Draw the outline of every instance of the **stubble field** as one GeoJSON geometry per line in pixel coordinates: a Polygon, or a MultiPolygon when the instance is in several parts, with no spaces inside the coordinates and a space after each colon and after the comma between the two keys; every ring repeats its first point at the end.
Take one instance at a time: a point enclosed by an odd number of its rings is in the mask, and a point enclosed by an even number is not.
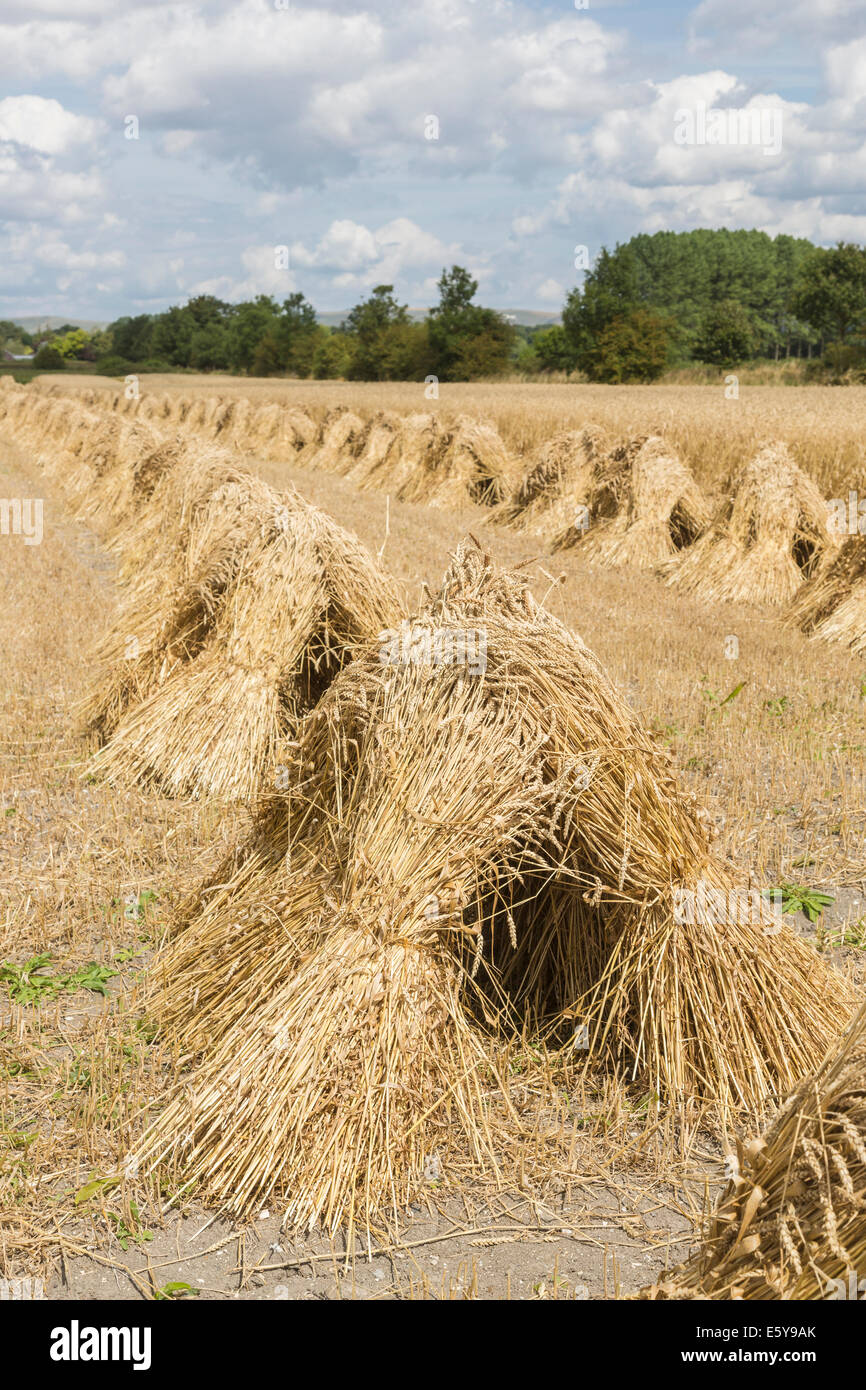
{"type": "MultiPolygon", "coordinates": [[[[318,1235],[294,1242],[280,1232],[279,1202],[268,1202],[252,1222],[235,1223],[189,1196],[166,1214],[171,1182],[100,1183],[134,1139],[141,1100],[158,1098],[174,1079],[172,1056],[156,1050],[139,1024],[137,985],[178,902],[218,865],[250,821],[246,809],[108,785],[86,771],[94,742],[81,734],[78,706],[92,676],[91,647],[109,627],[118,602],[117,565],[38,461],[0,422],[0,491],[7,497],[44,497],[44,537],[37,547],[12,534],[0,537],[3,582],[0,759],[0,955],[9,988],[0,987],[0,1273],[45,1280],[49,1297],[151,1297],[175,1281],[211,1297],[611,1297],[636,1290],[688,1253],[737,1133],[750,1134],[763,1118],[661,1103],[651,1091],[596,1073],[574,1082],[567,1109],[555,1116],[522,1080],[520,1044],[511,1055],[515,1104],[523,1120],[494,1180],[481,1181],[459,1156],[426,1182],[400,1230],[380,1239],[377,1255],[318,1235]],[[40,973],[59,982],[34,1000],[22,985],[29,961],[51,952],[40,973]],[[95,962],[106,993],[74,982],[95,962]]],[[[241,464],[280,491],[291,487],[355,534],[396,579],[408,611],[439,584],[457,544],[470,533],[498,565],[525,568],[536,600],[582,638],[664,748],[681,783],[707,806],[722,850],[754,885],[797,884],[833,899],[814,924],[803,912],[791,918],[811,949],[862,992],[866,954],[866,659],[781,626],[778,612],[752,605],[698,602],[644,570],[598,568],[569,548],[552,554],[543,539],[491,524],[486,506],[433,507],[405,501],[297,460],[240,450],[241,464]]],[[[425,399],[423,386],[142,378],[142,391],[299,405],[318,423],[337,404],[367,419],[376,411],[438,413],[446,424],[463,415],[492,421],[512,455],[529,457],[551,434],[595,422],[616,438],[656,432],[671,442],[708,496],[720,497],[730,473],[770,440],[782,440],[828,498],[866,489],[866,388],[741,388],[738,400],[713,387],[441,386],[438,400],[425,399]]],[[[117,387],[101,379],[52,380],[64,398],[91,389],[97,401],[117,387]]]]}

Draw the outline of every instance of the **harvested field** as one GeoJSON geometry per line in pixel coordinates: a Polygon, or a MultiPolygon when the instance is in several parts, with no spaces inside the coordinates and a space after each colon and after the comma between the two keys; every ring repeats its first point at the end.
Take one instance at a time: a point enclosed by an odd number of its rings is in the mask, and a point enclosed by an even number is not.
{"type": "MultiPolygon", "coordinates": [[[[281,495],[203,446],[190,450],[181,440],[116,417],[87,414],[69,433],[69,455],[81,463],[66,478],[70,491],[82,499],[78,514],[100,526],[104,540],[120,553],[128,587],[119,623],[106,637],[97,655],[103,672],[84,709],[89,729],[109,740],[94,761],[93,771],[119,781],[156,780],[171,794],[251,799],[279,738],[290,732],[303,710],[313,704],[354,648],[401,616],[396,588],[354,537],[292,491],[281,495]]],[[[43,422],[53,431],[53,412],[35,398],[28,431],[38,436],[43,422]]],[[[233,420],[244,402],[227,406],[233,420]]]]}
{"type": "MultiPolygon", "coordinates": [[[[461,414],[491,421],[511,455],[527,459],[556,434],[594,422],[616,438],[652,433],[664,435],[705,494],[719,494],[731,475],[759,451],[768,438],[778,439],[790,449],[799,467],[814,479],[824,496],[847,496],[849,487],[861,486],[866,472],[866,388],[743,386],[736,400],[727,399],[723,384],[703,386],[657,384],[649,387],[558,384],[440,384],[438,400],[427,398],[423,383],[345,383],[184,375],[142,377],[142,394],[168,392],[207,402],[219,397],[248,397],[252,403],[273,402],[299,406],[320,424],[326,412],[342,404],[367,420],[379,409],[401,414],[431,412],[447,427],[461,414]]],[[[65,393],[88,389],[110,395],[117,390],[113,382],[97,377],[77,377],[73,386],[60,375],[44,378],[65,393]]]]}
{"type": "Polygon", "coordinates": [[[523,580],[497,570],[475,549],[458,554],[436,599],[382,650],[376,644],[344,669],[285,751],[288,795],[267,798],[252,838],[231,866],[222,866],[154,970],[161,983],[151,1006],[172,1046],[201,1058],[197,1071],[135,1152],[136,1167],[160,1157],[241,1217],[278,1194],[294,1227],[357,1228],[397,1219],[427,1154],[446,1151],[457,1131],[483,1170],[495,1171],[498,1123],[479,1084],[480,1073],[497,1077],[504,1040],[526,1031],[572,1052],[577,1029],[596,1058],[607,1056],[660,1095],[755,1108],[797,1083],[844,1027],[856,998],[770,910],[738,922],[726,905],[738,873],[713,857],[702,811],[671,780],[666,757],[618,696],[583,643],[535,605],[523,580]],[[484,637],[484,679],[470,680],[478,652],[464,662],[435,657],[470,632],[484,637]],[[687,923],[676,916],[677,897],[696,895],[700,882],[710,885],[708,910],[687,923]],[[713,972],[701,967],[706,940],[714,942],[713,972]],[[225,968],[240,950],[241,974],[225,968]]]}
{"type": "MultiPolygon", "coordinates": [[[[794,1087],[796,1114],[817,1133],[799,1078],[818,1069],[828,1115],[856,1115],[856,1084],[821,1070],[821,1053],[835,1050],[866,978],[866,788],[862,656],[841,642],[833,650],[757,607],[670,588],[650,569],[596,568],[582,543],[545,559],[543,529],[573,497],[569,454],[538,450],[530,531],[483,524],[521,494],[524,454],[483,388],[454,404],[379,399],[361,386],[339,400],[360,422],[348,471],[311,466],[325,413],[315,382],[292,398],[316,431],[308,440],[282,433],[281,383],[245,384],[248,409],[194,394],[165,388],[140,419],[96,388],[73,410],[69,390],[0,389],[0,438],[7,496],[45,499],[44,540],[30,546],[11,518],[0,539],[10,603],[0,622],[4,646],[0,949],[4,1123],[0,1128],[2,1273],[152,1299],[161,1279],[191,1277],[205,1297],[272,1296],[275,1280],[302,1291],[292,1260],[313,1259],[318,1297],[350,1293],[332,1263],[351,1264],[351,1297],[440,1297],[430,1249],[442,1252],[442,1297],[538,1297],[537,1288],[585,1289],[590,1298],[663,1288],[704,1227],[705,1184],[715,1194],[737,1150],[751,1184],[750,1145],[794,1087]],[[275,721],[271,665],[250,704],[227,678],[233,652],[244,680],[296,641],[291,605],[303,605],[313,512],[329,537],[352,530],[361,566],[392,573],[383,607],[356,624],[322,681],[301,679],[275,721]],[[92,752],[154,699],[167,717],[135,735],[135,760],[110,783],[93,768],[92,752]],[[459,416],[494,423],[503,448],[487,463],[474,442],[440,471],[459,416]],[[212,755],[209,717],[219,714],[227,740],[217,757],[223,788],[183,767],[212,755]],[[442,588],[442,566],[470,530],[492,562],[468,542],[442,588]],[[241,784],[259,800],[254,820],[230,802],[241,784]],[[94,964],[108,971],[106,997],[80,983],[94,964]],[[287,510],[289,536],[271,523],[274,495],[287,510]],[[781,920],[761,895],[786,884],[781,920]],[[166,728],[163,775],[146,771],[166,728]],[[153,1239],[119,1244],[119,1221],[153,1239]],[[422,476],[433,503],[404,499],[422,476]],[[414,660],[428,639],[446,660],[414,660]],[[369,1220],[373,1262],[359,1259],[369,1220]],[[193,1234],[213,1218],[200,1255],[193,1234]]],[[[713,1299],[760,1288],[777,1262],[742,1247],[710,1266],[705,1249],[677,1280],[713,1299]]],[[[842,1169],[861,1181],[842,1129],[825,1150],[845,1253],[862,1258],[842,1169]]],[[[658,456],[692,464],[667,422],[648,412],[631,436],[661,435],[658,456]]],[[[335,588],[357,608],[367,590],[354,569],[335,588]]],[[[795,1211],[810,1247],[824,1238],[808,1203],[795,1211]]],[[[543,445],[544,391],[524,437],[543,445]]],[[[790,1263],[780,1287],[814,1296],[790,1263]]],[[[695,482],[719,509],[720,488],[694,467],[695,482]]],[[[816,581],[833,566],[814,546],[816,581]]],[[[588,411],[571,428],[607,423],[588,411]]],[[[617,426],[603,459],[629,434],[617,426]]]]}

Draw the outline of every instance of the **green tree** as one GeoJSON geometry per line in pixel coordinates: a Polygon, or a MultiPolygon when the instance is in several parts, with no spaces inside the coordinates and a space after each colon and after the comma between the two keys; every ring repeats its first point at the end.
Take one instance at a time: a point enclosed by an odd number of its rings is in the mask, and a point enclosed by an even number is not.
{"type": "Polygon", "coordinates": [[[758,230],[696,229],[686,233],[662,232],[638,235],[611,251],[602,250],[580,289],[572,290],[563,313],[563,325],[576,353],[578,366],[589,368],[598,335],[607,324],[637,308],[649,309],[665,320],[669,337],[669,359],[685,361],[695,355],[708,314],[724,300],[734,300],[748,311],[755,334],[754,353],[805,351],[812,336],[793,306],[793,288],[805,261],[815,250],[807,240],[783,236],[773,238],[758,230]]]}
{"type": "Polygon", "coordinates": [[[22,343],[27,346],[33,346],[33,341],[32,336],[14,322],[7,320],[0,320],[0,343],[4,344],[9,340],[22,343]]]}
{"type": "Polygon", "coordinates": [[[326,332],[316,348],[312,363],[312,374],[315,379],[335,379],[348,377],[353,355],[353,340],[343,333],[326,332]]]}
{"type": "Polygon", "coordinates": [[[256,346],[251,365],[251,375],[259,377],[283,375],[283,356],[280,344],[274,332],[269,330],[261,339],[256,346]]]}
{"type": "Polygon", "coordinates": [[[190,363],[190,353],[193,336],[196,330],[196,322],[189,309],[174,306],[156,317],[151,338],[150,349],[147,355],[163,359],[175,366],[187,367],[190,363]]]}
{"type": "Polygon", "coordinates": [[[151,355],[151,347],[154,319],[151,315],[146,314],[133,317],[122,317],[109,326],[114,353],[132,362],[142,361],[151,355]]]}
{"type": "Polygon", "coordinates": [[[433,372],[433,357],[426,324],[409,321],[391,324],[383,330],[379,342],[381,380],[420,381],[433,372]]]}
{"type": "Polygon", "coordinates": [[[88,335],[83,329],[77,328],[69,331],[54,340],[53,345],[62,356],[67,359],[80,357],[90,341],[88,335]]]}
{"type": "Polygon", "coordinates": [[[311,374],[313,357],[319,338],[319,333],[315,310],[302,293],[296,292],[283,301],[274,336],[278,345],[282,370],[291,375],[306,377],[311,374]]]}
{"type": "Polygon", "coordinates": [[[230,318],[232,311],[232,306],[212,295],[199,295],[190,299],[185,307],[185,312],[192,317],[196,329],[201,329],[216,324],[223,324],[230,318]]]}
{"type": "Polygon", "coordinates": [[[434,366],[434,374],[444,381],[470,380],[480,376],[497,376],[507,369],[516,339],[515,330],[500,313],[472,303],[479,284],[465,268],[453,264],[450,271],[445,268],[438,282],[439,300],[429,316],[427,325],[434,366]]]}
{"type": "Polygon", "coordinates": [[[235,306],[229,325],[229,354],[232,367],[245,371],[251,369],[258,344],[268,332],[276,332],[279,311],[276,303],[271,296],[259,295],[255,300],[242,302],[235,306]]]}
{"type": "Polygon", "coordinates": [[[224,323],[215,317],[196,330],[192,335],[189,352],[189,365],[199,371],[225,370],[229,365],[229,347],[228,330],[224,323]]]}
{"type": "Polygon", "coordinates": [[[310,378],[313,374],[313,365],[318,348],[328,336],[328,329],[318,324],[314,329],[297,334],[293,339],[287,360],[286,367],[289,374],[301,378],[310,378]]]}
{"type": "Polygon", "coordinates": [[[541,364],[532,344],[529,340],[521,340],[512,364],[518,373],[530,375],[537,374],[541,369],[541,364]]]}
{"type": "Polygon", "coordinates": [[[541,371],[556,371],[571,372],[577,364],[573,345],[564,327],[558,324],[551,327],[539,330],[532,335],[531,345],[541,371]]]}
{"type": "Polygon", "coordinates": [[[734,366],[752,357],[756,349],[758,337],[749,311],[737,300],[725,299],[711,309],[704,319],[696,347],[697,357],[705,362],[721,366],[734,366]]]}
{"type": "Polygon", "coordinates": [[[591,380],[613,384],[628,382],[651,382],[661,375],[667,364],[670,339],[666,322],[659,316],[640,307],[611,320],[598,334],[592,358],[591,380]]]}
{"type": "Polygon", "coordinates": [[[113,341],[111,333],[108,329],[94,330],[90,337],[86,349],[82,355],[89,361],[95,361],[113,351],[113,341]]]}
{"type": "Polygon", "coordinates": [[[398,303],[393,293],[393,285],[380,285],[375,287],[369,297],[354,307],[341,326],[341,331],[352,340],[352,359],[348,371],[349,379],[373,381],[386,379],[383,357],[387,341],[387,332],[394,327],[409,324],[410,320],[407,307],[398,303]]]}
{"type": "Polygon", "coordinates": [[[602,248],[595,266],[585,275],[583,287],[574,289],[569,293],[563,312],[563,329],[571,345],[576,364],[593,376],[598,355],[600,336],[614,320],[624,320],[640,306],[637,263],[633,252],[627,247],[617,247],[612,254],[602,248]]]}
{"type": "Polygon", "coordinates": [[[30,346],[21,339],[13,337],[7,337],[0,345],[8,352],[15,356],[23,357],[28,356],[31,352],[30,346]]]}
{"type": "Polygon", "coordinates": [[[866,324],[866,249],[853,243],[840,243],[832,250],[817,248],[804,264],[793,299],[794,311],[823,334],[843,344],[851,335],[862,333],[866,324]]]}
{"type": "Polygon", "coordinates": [[[511,366],[511,352],[514,339],[513,329],[501,315],[485,310],[491,317],[488,326],[459,340],[446,380],[470,381],[501,376],[511,366]]]}
{"type": "Polygon", "coordinates": [[[46,343],[39,348],[33,360],[33,366],[41,370],[52,371],[59,370],[65,367],[65,359],[57,348],[46,343]]]}

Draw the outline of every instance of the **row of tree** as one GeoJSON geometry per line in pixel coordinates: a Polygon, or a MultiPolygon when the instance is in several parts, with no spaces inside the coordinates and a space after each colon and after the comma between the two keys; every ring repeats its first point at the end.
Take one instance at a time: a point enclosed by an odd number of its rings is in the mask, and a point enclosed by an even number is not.
{"type": "Polygon", "coordinates": [[[74,359],[95,362],[111,350],[112,340],[105,330],[89,333],[73,324],[66,324],[54,329],[46,327],[30,333],[20,325],[8,320],[0,320],[0,348],[5,356],[22,359],[25,363],[41,367],[63,366],[66,361],[74,359]]]}
{"type": "Polygon", "coordinates": [[[866,341],[866,248],[844,242],[829,250],[783,234],[774,238],[758,231],[697,230],[685,233],[664,232],[637,236],[611,252],[603,250],[581,287],[570,292],[562,316],[562,329],[552,329],[533,344],[544,365],[564,370],[579,369],[594,381],[653,380],[667,368],[692,360],[727,367],[758,358],[811,357],[833,344],[837,360],[863,358],[866,341]]]}
{"type": "Polygon", "coordinates": [[[121,318],[109,327],[114,354],[131,363],[161,363],[173,368],[242,372],[257,376],[283,375],[361,380],[422,379],[431,374],[446,382],[499,375],[509,367],[517,337],[514,327],[499,313],[473,303],[479,285],[463,267],[454,266],[438,281],[439,302],[423,321],[413,321],[407,306],[398,303],[391,285],[381,285],[352,309],[337,331],[319,324],[313,306],[298,292],[280,303],[266,295],[234,305],[205,294],[161,314],[121,318]]]}
{"type": "Polygon", "coordinates": [[[207,294],[160,313],[121,318],[94,336],[70,325],[33,339],[13,324],[0,324],[0,333],[38,349],[32,361],[39,367],[61,366],[71,358],[99,363],[103,370],[191,370],[358,380],[468,380],[498,376],[511,369],[526,373],[579,372],[596,382],[651,381],[673,366],[696,361],[727,368],[758,358],[829,356],[835,368],[866,363],[866,248],[844,243],[826,250],[804,239],[759,231],[700,230],[639,235],[610,251],[603,249],[582,283],[568,295],[560,324],[540,329],[517,328],[501,314],[474,303],[478,282],[461,266],[442,271],[438,302],[423,321],[415,321],[389,285],[381,285],[352,309],[337,330],[322,325],[303,294],[295,292],[281,303],[265,295],[233,305],[207,294]]]}

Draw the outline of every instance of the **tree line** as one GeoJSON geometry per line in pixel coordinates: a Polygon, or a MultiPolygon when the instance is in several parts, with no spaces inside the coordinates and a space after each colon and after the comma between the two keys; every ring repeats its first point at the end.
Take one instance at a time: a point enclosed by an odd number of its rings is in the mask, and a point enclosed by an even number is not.
{"type": "MultiPolygon", "coordinates": [[[[560,324],[538,328],[517,327],[498,312],[474,303],[479,284],[465,268],[455,265],[438,280],[439,301],[422,321],[415,321],[389,285],[376,286],[334,330],[319,323],[313,306],[297,291],[281,302],[268,295],[233,304],[202,294],[160,313],[121,317],[97,335],[67,325],[34,341],[33,365],[45,369],[77,358],[107,372],[177,370],[357,380],[471,380],[507,374],[579,374],[595,382],[652,381],[669,369],[693,362],[724,368],[760,359],[819,359],[837,373],[866,371],[866,249],[848,242],[824,249],[803,238],[759,232],[698,229],[690,232],[641,234],[600,253],[581,285],[568,293],[560,324]]],[[[19,345],[29,337],[12,324],[0,324],[19,345]]]]}
{"type": "Polygon", "coordinates": [[[364,380],[421,380],[430,375],[446,382],[501,375],[510,365],[518,332],[502,314],[473,303],[479,284],[462,266],[444,270],[438,283],[439,301],[423,321],[413,321],[407,306],[398,302],[392,285],[380,285],[352,309],[337,330],[319,324],[313,306],[298,291],[279,303],[271,296],[263,295],[232,305],[210,295],[197,296],[182,307],[173,307],[161,314],[122,318],[109,326],[114,354],[131,363],[158,362],[171,368],[248,373],[254,376],[286,376],[364,380]]]}
{"type": "Polygon", "coordinates": [[[830,366],[866,365],[866,248],[844,242],[831,249],[818,247],[805,239],[757,231],[700,230],[639,235],[610,252],[603,250],[582,284],[567,296],[560,329],[551,329],[536,351],[555,359],[561,371],[577,369],[596,381],[654,380],[670,367],[694,361],[727,368],[758,359],[808,358],[829,352],[830,366]]]}

